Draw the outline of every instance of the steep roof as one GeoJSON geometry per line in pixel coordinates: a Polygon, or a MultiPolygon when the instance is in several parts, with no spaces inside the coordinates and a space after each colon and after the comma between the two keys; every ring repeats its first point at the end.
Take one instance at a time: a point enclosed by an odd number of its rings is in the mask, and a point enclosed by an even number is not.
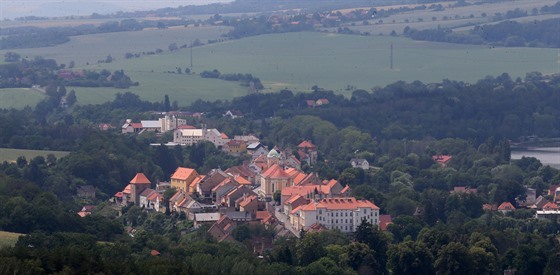
{"type": "Polygon", "coordinates": [[[156,191],[152,189],[148,188],[144,190],[143,190],[140,195],[142,197],[146,197],[146,198],[150,196],[151,194],[156,193],[156,191]]]}
{"type": "Polygon", "coordinates": [[[509,202],[503,202],[498,208],[498,210],[515,210],[516,208],[509,202]]]}
{"type": "Polygon", "coordinates": [[[178,167],[171,177],[171,179],[181,180],[185,180],[189,178],[194,173],[196,173],[196,170],[189,168],[182,167],[178,167]]]}
{"type": "Polygon", "coordinates": [[[278,164],[274,164],[269,168],[262,174],[262,177],[267,178],[277,178],[275,179],[284,178],[290,178],[290,175],[285,172],[278,164]]]}
{"type": "Polygon", "coordinates": [[[392,224],[392,219],[391,215],[379,215],[379,226],[380,230],[385,231],[387,230],[387,226],[390,224],[392,224]]]}
{"type": "Polygon", "coordinates": [[[309,141],[306,140],[302,142],[296,147],[300,148],[315,149],[317,148],[314,144],[309,141]]]}
{"type": "Polygon", "coordinates": [[[245,207],[251,203],[252,202],[257,200],[257,197],[253,195],[249,195],[251,196],[247,196],[244,200],[239,203],[240,208],[241,207],[245,207]]]}
{"type": "Polygon", "coordinates": [[[130,184],[151,184],[151,183],[143,173],[137,173],[135,177],[130,181],[130,184]]]}
{"type": "Polygon", "coordinates": [[[251,185],[252,183],[248,180],[241,176],[237,175],[235,175],[234,177],[233,175],[233,180],[239,184],[242,185],[251,185]]]}
{"type": "Polygon", "coordinates": [[[549,202],[543,206],[543,210],[557,210],[559,209],[558,205],[554,204],[556,203],[549,202]]]}
{"type": "Polygon", "coordinates": [[[432,156],[432,159],[437,162],[442,164],[446,163],[452,159],[452,156],[450,155],[434,155],[436,156],[432,156]]]}

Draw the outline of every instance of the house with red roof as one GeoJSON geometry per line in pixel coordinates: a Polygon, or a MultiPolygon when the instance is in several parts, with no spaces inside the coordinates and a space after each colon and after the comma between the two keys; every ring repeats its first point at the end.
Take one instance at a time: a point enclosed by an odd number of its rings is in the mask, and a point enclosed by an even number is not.
{"type": "Polygon", "coordinates": [[[171,187],[186,192],[190,192],[189,187],[192,182],[197,178],[199,174],[194,169],[183,167],[178,167],[175,171],[171,176],[171,187]]]}
{"type": "Polygon", "coordinates": [[[537,219],[546,219],[551,220],[560,221],[560,209],[558,205],[552,202],[549,202],[544,205],[542,210],[540,210],[536,211],[536,215],[535,215],[537,219]]]}
{"type": "Polygon", "coordinates": [[[498,211],[505,214],[506,213],[511,212],[516,210],[516,208],[509,202],[504,202],[498,206],[498,211]]]}
{"type": "Polygon", "coordinates": [[[386,231],[388,226],[388,225],[392,224],[392,219],[391,215],[379,215],[379,229],[382,231],[386,231]]]}
{"type": "Polygon", "coordinates": [[[256,193],[245,185],[240,185],[235,188],[222,197],[222,199],[221,204],[227,207],[235,207],[235,205],[236,201],[244,196],[251,195],[257,195],[256,193]]]}
{"type": "Polygon", "coordinates": [[[235,188],[240,185],[237,182],[232,179],[234,177],[228,177],[221,182],[213,188],[212,189],[212,200],[218,205],[222,202],[222,197],[235,188]]]}
{"type": "Polygon", "coordinates": [[[305,205],[301,205],[290,213],[290,220],[296,230],[307,230],[312,224],[319,223],[330,229],[337,229],[346,233],[354,232],[364,219],[369,222],[375,225],[379,225],[379,207],[367,200],[358,200],[352,197],[346,198],[326,198],[321,200],[313,201],[305,205]]]}
{"type": "Polygon", "coordinates": [[[236,222],[231,220],[228,216],[224,215],[220,218],[220,219],[213,224],[208,231],[209,234],[215,239],[219,242],[226,241],[235,241],[235,240],[231,235],[232,231],[237,227],[237,223],[236,222]]]}
{"type": "Polygon", "coordinates": [[[224,145],[222,149],[229,154],[236,156],[238,156],[247,152],[247,145],[245,141],[241,140],[236,140],[234,139],[229,141],[224,145]]]}
{"type": "Polygon", "coordinates": [[[446,167],[452,159],[452,156],[450,155],[435,155],[431,157],[433,158],[432,159],[441,166],[444,167],[446,167]]]}
{"type": "Polygon", "coordinates": [[[312,166],[316,164],[318,155],[317,146],[307,140],[302,141],[297,147],[299,156],[301,161],[307,162],[308,166],[312,166]]]}
{"type": "Polygon", "coordinates": [[[225,172],[220,169],[213,169],[198,183],[197,190],[196,190],[201,197],[207,198],[211,198],[212,196],[212,189],[218,185],[223,181],[228,178],[228,176],[225,172]]]}
{"type": "Polygon", "coordinates": [[[554,204],[556,203],[549,202],[543,206],[542,210],[549,210],[547,211],[553,210],[557,210],[559,209],[558,205],[554,204]]]}
{"type": "Polygon", "coordinates": [[[240,213],[241,212],[245,212],[250,213],[250,214],[252,218],[256,217],[256,213],[258,209],[258,197],[254,195],[248,195],[250,196],[245,196],[238,204],[240,213]]]}
{"type": "Polygon", "coordinates": [[[311,200],[307,198],[298,194],[292,196],[281,204],[283,205],[283,210],[286,215],[289,215],[293,210],[302,205],[310,203],[308,202],[311,200]]]}
{"type": "Polygon", "coordinates": [[[122,192],[119,192],[114,196],[118,199],[120,196],[120,200],[123,205],[127,205],[131,203],[138,205],[140,204],[140,194],[151,186],[151,183],[146,176],[142,173],[137,173],[135,176],[125,188],[122,192]]]}

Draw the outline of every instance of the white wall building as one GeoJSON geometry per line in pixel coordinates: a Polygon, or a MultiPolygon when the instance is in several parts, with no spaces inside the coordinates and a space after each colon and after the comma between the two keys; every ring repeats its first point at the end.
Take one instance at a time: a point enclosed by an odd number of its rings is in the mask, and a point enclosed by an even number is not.
{"type": "Polygon", "coordinates": [[[174,137],[173,142],[178,144],[185,145],[192,145],[200,141],[208,141],[213,143],[217,147],[224,146],[230,139],[226,135],[221,133],[216,129],[207,129],[204,128],[200,129],[178,129],[174,131],[174,137]]]}
{"type": "Polygon", "coordinates": [[[292,211],[290,215],[290,221],[296,230],[306,230],[315,223],[319,223],[330,229],[337,229],[346,233],[354,232],[364,219],[375,225],[379,224],[379,207],[367,200],[358,200],[354,198],[327,198],[317,201],[313,201],[308,204],[300,206],[292,211]]]}

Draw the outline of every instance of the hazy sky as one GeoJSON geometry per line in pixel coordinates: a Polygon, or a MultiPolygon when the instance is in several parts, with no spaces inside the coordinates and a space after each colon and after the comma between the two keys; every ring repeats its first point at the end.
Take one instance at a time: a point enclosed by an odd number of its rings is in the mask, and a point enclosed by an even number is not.
{"type": "Polygon", "coordinates": [[[0,18],[12,18],[24,16],[57,16],[80,15],[88,15],[94,12],[101,13],[109,13],[121,10],[125,11],[154,9],[166,7],[176,7],[182,5],[200,5],[219,2],[230,2],[233,0],[140,0],[136,1],[128,0],[0,0],[0,18]]]}

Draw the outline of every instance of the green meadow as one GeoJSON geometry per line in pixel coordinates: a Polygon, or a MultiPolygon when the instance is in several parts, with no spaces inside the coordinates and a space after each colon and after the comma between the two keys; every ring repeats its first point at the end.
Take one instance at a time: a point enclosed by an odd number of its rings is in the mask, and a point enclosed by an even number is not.
{"type": "MultiPolygon", "coordinates": [[[[193,52],[193,70],[198,73],[205,70],[217,69],[223,73],[251,73],[262,80],[265,86],[274,90],[285,88],[300,90],[308,90],[315,85],[349,95],[345,88],[349,85],[359,88],[369,89],[375,86],[383,86],[401,80],[408,81],[437,82],[446,79],[474,82],[488,75],[494,76],[507,72],[513,77],[524,77],[527,72],[538,71],[545,73],[558,73],[557,50],[538,48],[490,48],[486,46],[452,44],[415,41],[406,38],[385,36],[359,36],[312,32],[263,35],[195,48],[193,52]],[[393,43],[393,69],[390,69],[390,47],[393,43]]],[[[162,91],[168,91],[180,85],[187,87],[191,79],[181,75],[168,75],[160,73],[174,69],[178,66],[185,67],[190,63],[190,50],[180,50],[175,52],[133,60],[122,60],[107,64],[89,66],[90,69],[98,68],[123,69],[134,79],[140,81],[141,85],[155,85],[162,91]]],[[[231,98],[231,93],[225,93],[216,87],[215,95],[223,95],[224,99],[231,98]]],[[[212,82],[204,80],[210,87],[221,82],[212,82]]]]}
{"type": "Polygon", "coordinates": [[[55,157],[60,158],[65,156],[69,154],[69,152],[61,151],[34,150],[18,149],[4,148],[0,148],[0,162],[6,161],[11,162],[16,161],[17,157],[24,156],[28,160],[35,158],[37,156],[41,156],[46,157],[50,154],[53,154],[55,157]]]}
{"type": "Polygon", "coordinates": [[[0,55],[3,56],[8,51],[18,52],[22,57],[34,58],[36,56],[55,59],[60,64],[64,64],[68,65],[71,60],[75,62],[76,67],[83,66],[87,64],[95,64],[99,60],[104,60],[109,54],[115,59],[125,59],[125,53],[139,53],[161,49],[167,52],[169,44],[175,43],[179,46],[190,43],[198,38],[203,43],[207,43],[208,39],[216,40],[221,38],[221,35],[227,33],[230,29],[229,27],[219,26],[210,26],[192,27],[188,27],[174,27],[166,29],[148,29],[140,31],[118,32],[77,36],[71,37],[69,42],[59,45],[51,47],[7,50],[0,51],[0,55]]]}
{"type": "Polygon", "coordinates": [[[45,95],[37,91],[27,88],[12,88],[8,89],[0,89],[0,108],[5,108],[3,109],[12,108],[21,109],[27,106],[34,107],[40,101],[45,97],[45,95]]]}
{"type": "Polygon", "coordinates": [[[21,237],[23,234],[8,232],[4,231],[0,231],[0,248],[7,247],[14,247],[20,235],[21,237]]]}
{"type": "MultiPolygon", "coordinates": [[[[205,70],[217,69],[223,73],[250,73],[260,78],[269,92],[285,88],[301,91],[309,91],[314,84],[350,96],[352,88],[370,89],[376,86],[382,86],[402,80],[408,82],[419,80],[426,83],[439,82],[444,79],[474,82],[489,75],[496,76],[506,72],[513,78],[525,76],[527,72],[538,71],[546,74],[560,72],[557,49],[537,48],[491,48],[486,46],[424,42],[401,37],[344,35],[318,32],[301,32],[263,35],[197,47],[193,48],[193,71],[197,74],[205,70]],[[393,69],[390,68],[390,47],[393,43],[393,69]]],[[[144,100],[161,101],[167,93],[172,101],[176,100],[180,106],[185,106],[199,98],[207,100],[227,100],[247,93],[247,89],[237,83],[213,79],[203,79],[196,75],[169,73],[179,67],[183,70],[190,66],[191,53],[189,49],[180,49],[173,52],[165,51],[161,54],[131,59],[117,59],[111,63],[95,64],[79,67],[91,70],[124,70],[133,80],[139,82],[140,86],[126,89],[68,87],[77,91],[78,104],[98,103],[113,100],[116,93],[130,91],[136,93],[144,100]]],[[[122,47],[126,49],[127,45],[124,41],[122,47]]],[[[68,51],[67,55],[76,54],[68,51]]],[[[43,48],[33,50],[40,52],[43,48]]]]}

